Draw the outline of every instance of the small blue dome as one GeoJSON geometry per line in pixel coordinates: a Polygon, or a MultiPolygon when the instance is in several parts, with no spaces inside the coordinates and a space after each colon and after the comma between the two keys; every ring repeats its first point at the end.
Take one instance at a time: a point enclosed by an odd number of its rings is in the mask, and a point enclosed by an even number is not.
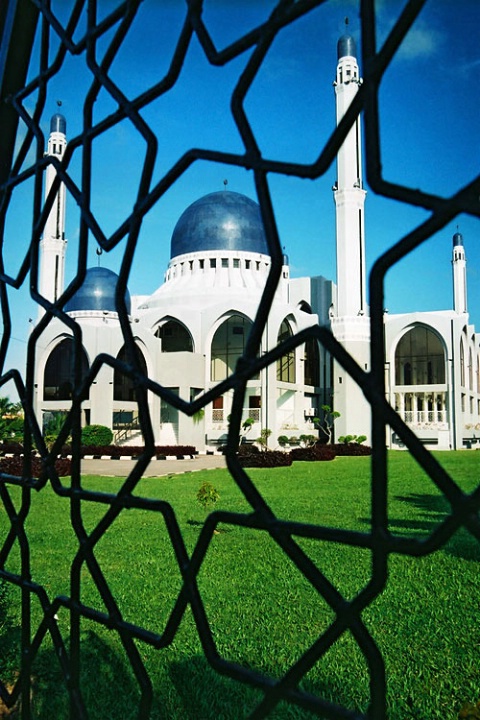
{"type": "Polygon", "coordinates": [[[453,236],[453,245],[454,247],[459,246],[463,246],[464,243],[462,234],[460,232],[456,232],[453,236]]]}
{"type": "MultiPolygon", "coordinates": [[[[93,311],[116,312],[115,301],[115,293],[118,280],[118,275],[109,269],[101,267],[94,267],[87,270],[84,282],[74,295],[65,305],[65,311],[69,312],[78,311],[93,311]]],[[[125,298],[127,311],[130,315],[131,309],[130,295],[127,289],[125,298]]]]}
{"type": "Polygon", "coordinates": [[[339,38],[337,45],[337,57],[339,61],[342,57],[351,56],[356,57],[356,43],[353,37],[347,34],[345,34],[339,38]]]}
{"type": "Polygon", "coordinates": [[[206,195],[193,203],[183,212],[174,229],[171,241],[171,258],[188,253],[215,250],[234,250],[257,253],[269,254],[259,207],[257,203],[240,193],[224,190],[206,195]]]}
{"type": "Polygon", "coordinates": [[[61,114],[57,113],[52,116],[50,124],[50,133],[58,132],[66,134],[66,121],[65,117],[61,114]]]}

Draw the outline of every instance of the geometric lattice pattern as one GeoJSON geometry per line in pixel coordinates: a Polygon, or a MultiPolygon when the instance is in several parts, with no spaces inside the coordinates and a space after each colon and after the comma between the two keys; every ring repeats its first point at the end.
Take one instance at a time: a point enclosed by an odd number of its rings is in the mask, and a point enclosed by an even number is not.
{"type": "Polygon", "coordinates": [[[22,601],[21,671],[12,690],[0,685],[0,695],[9,705],[22,697],[22,718],[32,717],[29,701],[32,664],[45,635],[50,634],[70,699],[72,718],[86,718],[80,682],[80,628],[84,617],[118,633],[133,670],[141,696],[139,718],[149,718],[153,690],[136,641],[140,640],[160,649],[172,643],[188,605],[191,609],[206,658],[215,671],[260,689],[264,696],[250,717],[265,718],[283,701],[327,718],[361,717],[298,688],[302,679],[344,632],[351,632],[370,671],[370,718],[385,718],[386,687],[384,663],[376,645],[363,622],[361,612],[382,592],[388,580],[387,561],[391,552],[422,556],[440,547],[462,524],[480,540],[480,489],[467,496],[406,427],[385,399],[383,343],[384,279],[388,269],[462,212],[479,217],[480,178],[447,199],[398,185],[382,177],[378,103],[378,89],[386,69],[424,4],[422,0],[409,1],[381,49],[376,46],[374,0],[361,2],[362,64],[364,81],[352,105],[311,165],[267,159],[259,150],[243,101],[278,31],[323,3],[319,0],[281,0],[266,21],[226,47],[218,49],[203,18],[201,0],[186,0],[184,21],[166,74],[140,96],[127,99],[108,71],[137,15],[139,0],[119,4],[97,21],[96,2],[69,2],[68,19],[60,21],[48,0],[6,0],[0,9],[0,26],[3,36],[0,58],[1,101],[0,110],[0,219],[3,233],[12,195],[23,182],[34,184],[30,243],[16,275],[6,273],[3,252],[0,279],[3,337],[0,345],[1,385],[14,381],[25,410],[25,453],[23,477],[0,475],[0,494],[12,527],[0,547],[0,576],[20,588],[22,601]],[[136,361],[135,346],[124,302],[125,290],[142,222],[156,202],[194,163],[203,160],[245,168],[252,173],[273,263],[243,357],[234,374],[192,403],[185,402],[143,374],[136,361]],[[429,210],[430,218],[377,259],[370,276],[369,297],[371,312],[371,372],[363,372],[327,329],[317,326],[297,334],[263,356],[256,356],[282,269],[282,253],[271,203],[269,177],[278,174],[310,179],[321,177],[329,167],[359,112],[364,113],[367,179],[372,192],[429,210]],[[235,452],[247,380],[313,336],[359,384],[372,407],[371,529],[362,533],[292,522],[275,515],[245,470],[239,466],[235,452]],[[218,522],[266,531],[333,612],[334,620],[279,680],[224,659],[218,651],[196,581],[218,522]],[[251,513],[216,512],[208,517],[192,554],[188,553],[171,504],[137,496],[134,492],[155,450],[146,393],[154,393],[190,416],[228,390],[235,392],[227,453],[228,471],[251,507],[251,513]],[[144,109],[175,86],[194,35],[211,65],[227,65],[249,48],[252,54],[232,93],[231,110],[245,150],[235,155],[210,149],[189,149],[159,180],[152,180],[159,139],[142,115],[144,109]],[[156,512],[166,525],[182,579],[181,589],[163,629],[157,634],[142,626],[141,617],[134,623],[125,620],[94,553],[97,544],[127,507],[156,512]],[[81,485],[80,416],[82,402],[104,363],[133,378],[145,449],[117,494],[93,493],[81,485]],[[85,278],[87,241],[90,236],[106,253],[125,242],[116,301],[129,362],[124,363],[106,354],[97,355],[86,377],[81,376],[81,330],[63,309],[85,278]],[[425,541],[397,537],[388,530],[385,430],[388,425],[395,431],[452,506],[448,516],[425,541]],[[135,127],[144,144],[144,160],[134,206],[117,229],[106,237],[91,210],[92,144],[126,120],[135,127]],[[70,411],[56,445],[48,452],[33,412],[33,371],[39,338],[53,318],[58,318],[75,339],[77,349],[76,384],[70,411]],[[31,496],[49,485],[64,501],[79,547],[70,569],[70,593],[53,599],[31,576],[28,519],[31,496]],[[80,208],[78,272],[59,300],[51,304],[38,292],[39,241],[60,181],[80,208]],[[70,139],[62,162],[44,154],[45,138],[41,129],[48,85],[69,56],[83,57],[92,78],[83,106],[83,132],[70,139]],[[342,596],[303,550],[297,538],[362,547],[371,553],[370,579],[351,601],[342,596]],[[5,363],[12,332],[10,290],[29,284],[32,299],[46,310],[29,337],[26,378],[5,363]],[[53,459],[69,433],[73,440],[72,480],[68,487],[56,476],[53,459]],[[103,612],[81,603],[81,573],[86,566],[107,609],[103,612]],[[93,108],[100,91],[111,96],[116,110],[96,123],[93,108]],[[86,503],[99,503],[105,511],[95,527],[87,529],[82,512],[86,503]],[[28,451],[34,439],[45,469],[39,480],[32,478],[28,451]],[[43,197],[43,179],[47,163],[55,163],[57,178],[45,203],[43,197]],[[16,542],[21,548],[21,571],[17,574],[5,571],[5,564],[16,542]],[[62,606],[70,611],[70,635],[64,638],[54,618],[62,606]],[[44,618],[38,627],[31,627],[32,601],[40,602],[44,618]],[[82,162],[81,185],[75,182],[68,168],[79,154],[82,162]],[[19,506],[10,497],[13,484],[23,489],[19,506]],[[24,130],[21,146],[15,146],[19,126],[24,130]],[[38,71],[31,76],[32,62],[38,71]]]}

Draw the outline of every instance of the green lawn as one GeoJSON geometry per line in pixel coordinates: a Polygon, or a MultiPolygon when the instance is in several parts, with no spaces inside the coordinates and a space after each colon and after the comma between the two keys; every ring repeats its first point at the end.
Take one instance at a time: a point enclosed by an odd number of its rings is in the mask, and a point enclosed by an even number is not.
{"type": "MultiPolygon", "coordinates": [[[[394,553],[389,560],[389,578],[386,589],[363,613],[363,620],[385,658],[389,701],[388,717],[392,720],[456,719],[463,702],[480,700],[479,546],[469,533],[462,529],[439,551],[420,559],[394,553]]],[[[221,657],[279,678],[333,621],[335,614],[267,533],[226,524],[213,537],[197,581],[217,648],[221,657]]],[[[122,512],[98,543],[94,553],[125,619],[162,633],[181,586],[180,574],[161,514],[133,509],[122,512]]],[[[214,673],[205,660],[189,608],[170,646],[159,651],[138,640],[137,647],[152,680],[155,696],[152,719],[235,720],[248,716],[262,696],[261,692],[214,673]]],[[[295,463],[290,469],[250,470],[249,475],[278,518],[366,532],[370,522],[370,459],[359,457],[320,463],[295,463]]],[[[139,690],[117,634],[84,620],[82,638],[82,687],[90,717],[115,720],[137,717],[139,690]]],[[[69,523],[69,503],[46,488],[34,496],[27,523],[33,579],[45,586],[50,598],[69,593],[69,570],[77,544],[69,523]]],[[[391,532],[403,538],[426,538],[445,517],[450,507],[407,453],[390,454],[389,513],[391,532]]],[[[194,497],[203,479],[214,484],[221,496],[216,508],[248,513],[249,506],[227,471],[217,470],[141,481],[134,494],[168,501],[173,507],[189,555],[194,550],[205,516],[194,497]]],[[[369,702],[369,678],[365,659],[352,635],[345,633],[303,679],[301,688],[364,712],[369,702]]],[[[370,550],[310,539],[296,539],[307,555],[346,599],[353,599],[370,580],[372,556],[370,550]]],[[[56,659],[48,640],[44,640],[34,670],[34,717],[66,719],[68,703],[56,659]]],[[[464,491],[473,491],[480,481],[480,452],[441,453],[436,456],[464,491]]],[[[103,612],[104,605],[86,567],[83,572],[82,601],[103,612]]],[[[107,512],[107,505],[83,503],[83,521],[90,532],[107,512]]],[[[110,492],[121,486],[119,479],[88,477],[83,480],[88,489],[110,492]]],[[[300,708],[281,704],[271,716],[275,718],[308,718],[314,716],[300,708]]],[[[7,634],[9,640],[16,637],[18,590],[11,590],[13,626],[7,634]]],[[[5,566],[12,571],[18,570],[19,549],[14,547],[5,566]]],[[[58,623],[64,637],[68,638],[69,615],[61,610],[58,623]]],[[[3,535],[9,523],[2,507],[0,526],[3,535]]],[[[33,601],[33,628],[42,615],[33,601]]],[[[16,487],[8,490],[18,507],[20,493],[16,487]]]]}

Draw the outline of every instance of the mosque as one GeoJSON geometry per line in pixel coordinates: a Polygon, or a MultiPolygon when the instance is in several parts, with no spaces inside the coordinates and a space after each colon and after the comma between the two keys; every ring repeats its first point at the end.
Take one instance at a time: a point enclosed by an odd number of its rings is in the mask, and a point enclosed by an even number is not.
{"type": "MultiPolygon", "coordinates": [[[[171,237],[171,256],[163,284],[150,296],[125,296],[140,362],[147,375],[185,400],[194,399],[231,374],[241,356],[262,294],[271,263],[258,204],[242,194],[225,190],[202,196],[181,214],[171,237]]],[[[457,231],[453,238],[453,310],[385,315],[385,369],[388,400],[411,429],[429,448],[458,449],[475,445],[480,440],[480,335],[469,322],[467,307],[466,258],[462,236],[457,231]]],[[[315,324],[326,325],[363,368],[370,369],[369,311],[366,299],[364,211],[366,193],[362,179],[361,130],[359,117],[337,155],[337,180],[333,187],[336,215],[337,283],[320,276],[291,278],[287,256],[262,341],[262,352],[268,351],[289,336],[315,324]]],[[[274,448],[280,435],[290,438],[316,433],[314,418],[322,417],[322,405],[330,405],[341,414],[335,424],[335,436],[370,434],[370,406],[353,381],[313,339],[295,349],[248,381],[243,418],[253,424],[247,436],[255,440],[266,427],[272,431],[269,445],[274,448]]],[[[126,360],[123,337],[115,307],[116,274],[105,267],[90,267],[82,286],[65,305],[66,312],[81,326],[85,371],[100,352],[126,360]]],[[[193,420],[151,393],[148,401],[157,445],[195,445],[198,450],[213,449],[226,440],[232,397],[229,391],[206,407],[203,417],[193,420]]],[[[71,407],[73,344],[69,329],[55,318],[44,331],[35,370],[35,410],[40,423],[52,413],[71,407]]],[[[137,409],[132,380],[104,364],[96,378],[83,405],[85,423],[111,426],[117,439],[136,444],[142,443],[137,427],[137,409]]],[[[39,286],[41,294],[53,302],[63,293],[66,246],[65,229],[65,188],[60,186],[41,240],[39,286]]],[[[361,84],[354,39],[344,34],[337,43],[338,61],[334,83],[338,124],[361,84]]],[[[66,147],[66,120],[58,113],[52,119],[47,153],[61,159],[66,147]]],[[[401,448],[400,439],[391,431],[386,439],[388,447],[401,448]]],[[[55,169],[49,164],[46,175],[47,194],[55,177],[55,169]]]]}

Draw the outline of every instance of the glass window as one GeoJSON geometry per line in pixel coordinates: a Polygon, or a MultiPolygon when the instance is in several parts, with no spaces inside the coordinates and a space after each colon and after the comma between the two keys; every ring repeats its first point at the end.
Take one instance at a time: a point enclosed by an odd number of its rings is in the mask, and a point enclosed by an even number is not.
{"type": "MultiPolygon", "coordinates": [[[[283,356],[277,361],[277,380],[279,381],[293,383],[295,382],[295,349],[292,349],[283,356]]],[[[277,339],[278,345],[293,335],[289,322],[285,319],[281,324],[277,339]]]]}
{"type": "Polygon", "coordinates": [[[436,333],[424,326],[416,326],[406,333],[399,342],[395,354],[395,376],[397,385],[412,385],[445,384],[445,353],[443,345],[436,333]]]}
{"type": "Polygon", "coordinates": [[[223,322],[216,331],[212,340],[211,351],[211,381],[219,381],[224,379],[234,372],[238,360],[243,354],[251,323],[248,319],[238,315],[233,315],[223,322]]]}
{"type": "MultiPolygon", "coordinates": [[[[44,400],[68,400],[72,397],[74,382],[75,344],[72,338],[64,338],[52,351],[46,363],[44,375],[44,400]]],[[[82,347],[80,361],[82,379],[88,372],[89,366],[87,356],[82,347]]]]}
{"type": "MultiPolygon", "coordinates": [[[[114,371],[114,400],[125,401],[135,401],[134,380],[130,377],[124,374],[120,370],[116,369],[114,371]]],[[[140,349],[136,346],[137,357],[140,371],[145,375],[147,375],[147,368],[144,356],[140,349]]],[[[129,365],[129,360],[125,346],[123,346],[117,356],[117,359],[129,365]]]]}
{"type": "Polygon", "coordinates": [[[315,338],[311,338],[306,341],[305,346],[304,371],[305,379],[304,381],[306,385],[316,386],[320,386],[320,355],[318,343],[315,338]]]}
{"type": "Polygon", "coordinates": [[[460,366],[461,382],[461,386],[465,387],[465,362],[464,345],[462,340],[460,343],[460,366]]]}
{"type": "Polygon", "coordinates": [[[162,352],[180,352],[182,351],[193,352],[193,341],[190,332],[183,324],[176,320],[169,320],[158,327],[154,335],[162,340],[162,352]]]}

